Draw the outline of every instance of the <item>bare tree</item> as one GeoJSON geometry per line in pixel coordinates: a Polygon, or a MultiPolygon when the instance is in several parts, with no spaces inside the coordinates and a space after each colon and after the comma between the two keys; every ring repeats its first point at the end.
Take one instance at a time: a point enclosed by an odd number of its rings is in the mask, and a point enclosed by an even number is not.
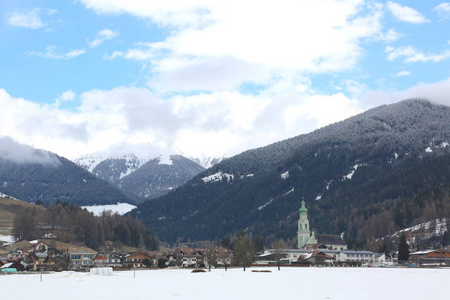
{"type": "Polygon", "coordinates": [[[286,242],[285,244],[284,240],[280,239],[272,244],[272,248],[275,250],[274,255],[277,262],[277,266],[279,271],[280,271],[281,265],[281,259],[284,258],[285,258],[285,251],[284,251],[287,247],[286,242]]]}
{"type": "Polygon", "coordinates": [[[237,257],[238,264],[242,266],[244,271],[246,270],[246,267],[250,267],[254,260],[255,254],[255,247],[253,241],[247,236],[242,235],[244,234],[239,234],[238,238],[237,239],[234,244],[234,250],[237,257]]]}

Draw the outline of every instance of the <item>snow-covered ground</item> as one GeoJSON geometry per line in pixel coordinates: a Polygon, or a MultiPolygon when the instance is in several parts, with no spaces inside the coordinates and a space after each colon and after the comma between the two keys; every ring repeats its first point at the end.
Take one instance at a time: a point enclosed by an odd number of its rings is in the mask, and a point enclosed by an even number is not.
{"type": "Polygon", "coordinates": [[[12,236],[8,235],[4,235],[0,234],[0,241],[6,242],[6,243],[10,244],[14,242],[14,240],[12,236]]]}
{"type": "Polygon", "coordinates": [[[0,286],[14,292],[14,300],[30,299],[30,293],[22,291],[23,287],[30,291],[34,300],[62,299],[67,300],[93,299],[100,300],[129,299],[137,300],[142,299],[193,299],[197,300],[208,299],[325,299],[365,299],[443,299],[447,293],[447,284],[450,277],[450,269],[366,268],[293,268],[283,267],[280,272],[273,268],[266,268],[272,273],[256,273],[251,271],[259,268],[251,268],[244,272],[240,269],[230,269],[226,272],[222,269],[204,273],[192,273],[188,270],[171,269],[140,271],[131,271],[115,272],[112,276],[83,273],[66,272],[44,275],[40,282],[40,275],[16,275],[0,276],[0,286]]]}
{"type": "Polygon", "coordinates": [[[110,210],[114,213],[118,213],[122,215],[137,207],[133,205],[126,203],[116,203],[118,204],[107,205],[87,206],[82,206],[82,208],[86,208],[89,212],[93,212],[95,216],[96,215],[99,216],[102,212],[106,210],[110,210]]]}

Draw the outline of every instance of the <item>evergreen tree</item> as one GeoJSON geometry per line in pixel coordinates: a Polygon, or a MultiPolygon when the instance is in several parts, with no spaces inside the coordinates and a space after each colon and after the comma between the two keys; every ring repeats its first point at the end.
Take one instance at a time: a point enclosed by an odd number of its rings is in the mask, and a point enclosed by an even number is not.
{"type": "Polygon", "coordinates": [[[408,260],[409,256],[409,247],[407,243],[406,238],[404,234],[402,234],[400,238],[399,244],[398,247],[398,261],[400,262],[404,262],[408,260]]]}
{"type": "Polygon", "coordinates": [[[167,267],[166,262],[168,261],[164,258],[159,258],[157,262],[158,262],[158,267],[161,268],[165,268],[167,267]]]}
{"type": "Polygon", "coordinates": [[[441,243],[442,247],[446,247],[445,246],[449,245],[450,241],[450,237],[448,235],[448,231],[445,231],[441,239],[441,243]]]}
{"type": "Polygon", "coordinates": [[[253,241],[255,249],[256,252],[259,253],[264,251],[264,244],[262,238],[261,238],[257,236],[256,235],[253,241]]]}
{"type": "Polygon", "coordinates": [[[226,235],[224,235],[221,240],[221,247],[228,249],[232,248],[231,247],[231,242],[228,236],[226,235]]]}

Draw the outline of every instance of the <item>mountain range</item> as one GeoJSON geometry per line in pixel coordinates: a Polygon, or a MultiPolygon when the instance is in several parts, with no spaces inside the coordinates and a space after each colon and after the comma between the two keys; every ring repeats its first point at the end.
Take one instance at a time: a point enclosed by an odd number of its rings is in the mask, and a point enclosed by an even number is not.
{"type": "Polygon", "coordinates": [[[158,155],[137,154],[133,152],[127,152],[120,154],[103,154],[85,155],[75,160],[76,163],[90,172],[99,178],[109,182],[132,196],[139,202],[146,200],[153,199],[166,194],[189,180],[209,166],[219,161],[218,159],[210,159],[205,161],[204,167],[199,159],[192,159],[179,155],[158,154],[158,155]]]}
{"type": "Polygon", "coordinates": [[[151,233],[166,241],[218,240],[224,235],[232,236],[242,230],[246,233],[263,237],[267,245],[279,238],[289,241],[295,239],[300,202],[303,198],[307,204],[311,228],[318,233],[343,234],[346,238],[363,240],[383,236],[414,225],[450,216],[450,107],[439,105],[420,99],[410,99],[395,104],[381,106],[345,120],[314,131],[260,148],[249,150],[230,158],[219,160],[209,159],[208,169],[197,160],[178,155],[140,155],[129,151],[118,155],[86,156],[75,163],[49,152],[18,144],[9,138],[0,138],[0,193],[29,202],[53,203],[63,201],[84,205],[114,204],[120,202],[135,204],[141,202],[131,215],[142,220],[151,233]]]}
{"type": "Polygon", "coordinates": [[[163,195],[181,185],[205,169],[202,163],[209,166],[221,160],[211,158],[203,160],[186,158],[180,155],[154,154],[148,149],[141,149],[135,153],[131,151],[122,151],[114,154],[106,153],[90,155],[85,155],[73,162],[50,152],[19,144],[9,138],[0,138],[0,192],[25,201],[33,203],[39,201],[46,203],[54,203],[59,200],[89,206],[122,203],[129,203],[134,204],[163,195]]]}
{"type": "Polygon", "coordinates": [[[450,216],[450,196],[448,190],[450,183],[450,107],[439,105],[420,99],[411,99],[390,105],[383,105],[348,119],[312,132],[257,149],[247,151],[219,163],[199,174],[182,186],[159,198],[141,203],[131,214],[142,219],[148,228],[162,240],[171,241],[200,240],[218,240],[224,235],[235,235],[239,230],[264,237],[267,244],[279,237],[287,240],[296,238],[296,225],[300,203],[303,198],[307,204],[311,227],[319,233],[343,234],[348,238],[367,239],[374,236],[379,237],[417,223],[450,216]]]}

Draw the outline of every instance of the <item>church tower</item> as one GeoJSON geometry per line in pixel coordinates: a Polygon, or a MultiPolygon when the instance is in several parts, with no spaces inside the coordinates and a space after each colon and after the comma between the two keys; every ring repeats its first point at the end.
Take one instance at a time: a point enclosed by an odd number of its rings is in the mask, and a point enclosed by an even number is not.
{"type": "Polygon", "coordinates": [[[298,232],[298,247],[299,249],[303,248],[309,239],[311,235],[311,233],[309,225],[309,221],[307,217],[307,207],[306,209],[304,200],[302,200],[301,207],[299,210],[298,232]]]}

